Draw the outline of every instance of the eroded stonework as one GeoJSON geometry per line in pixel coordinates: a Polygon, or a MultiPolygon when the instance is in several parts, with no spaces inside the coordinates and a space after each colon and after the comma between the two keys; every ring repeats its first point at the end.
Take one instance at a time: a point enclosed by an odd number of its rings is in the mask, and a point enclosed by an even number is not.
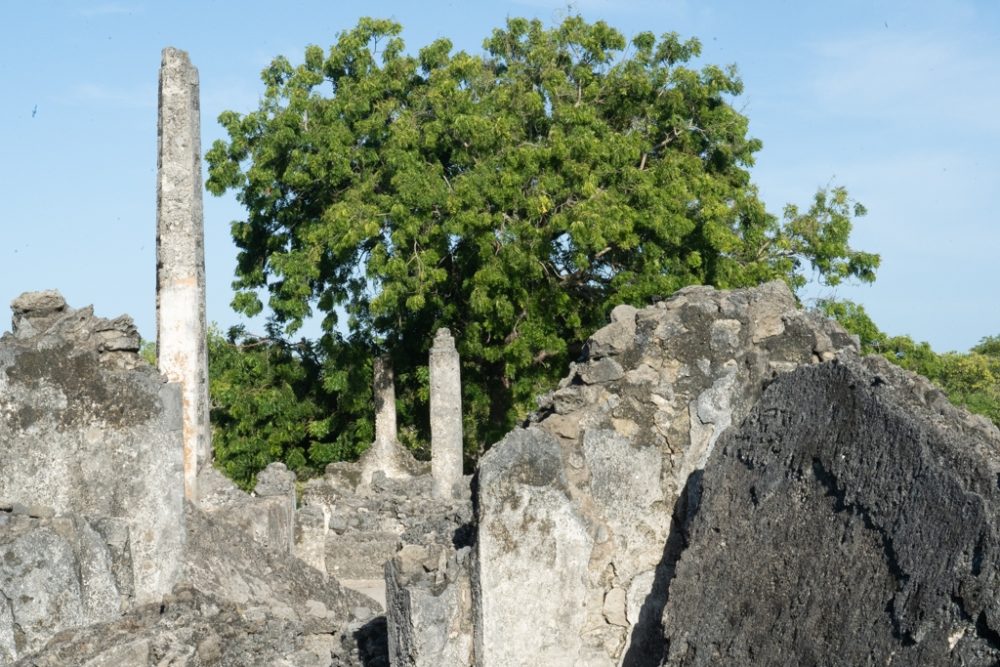
{"type": "Polygon", "coordinates": [[[1000,663],[1000,578],[1000,433],[992,425],[950,405],[930,383],[875,356],[860,361],[848,355],[836,361],[802,368],[773,380],[747,419],[720,439],[705,469],[701,504],[686,531],[690,540],[676,567],[663,617],[668,667],[707,665],[767,666],[819,664],[844,667],[867,664],[908,666],[993,665],[1000,663]]]}
{"type": "Polygon", "coordinates": [[[27,293],[14,301],[13,333],[0,338],[0,444],[3,462],[0,466],[0,498],[8,502],[49,507],[53,512],[124,519],[128,524],[135,596],[139,603],[154,601],[171,590],[179,576],[184,542],[180,404],[177,387],[169,384],[138,355],[139,337],[129,317],[108,320],[93,316],[93,308],[71,309],[57,292],[27,293]]]}
{"type": "Polygon", "coordinates": [[[836,357],[841,350],[856,348],[853,339],[836,324],[801,310],[785,284],[778,282],[751,289],[722,292],[709,287],[688,287],[667,300],[642,310],[622,305],[613,311],[610,324],[590,337],[584,357],[555,391],[543,398],[532,427],[510,434],[482,458],[479,469],[478,534],[477,660],[489,667],[529,664],[536,655],[547,665],[658,665],[664,649],[660,620],[668,581],[683,541],[671,527],[698,506],[701,472],[720,434],[747,415],[766,384],[778,373],[836,357]],[[503,641],[512,628],[520,628],[518,642],[503,641]]]}

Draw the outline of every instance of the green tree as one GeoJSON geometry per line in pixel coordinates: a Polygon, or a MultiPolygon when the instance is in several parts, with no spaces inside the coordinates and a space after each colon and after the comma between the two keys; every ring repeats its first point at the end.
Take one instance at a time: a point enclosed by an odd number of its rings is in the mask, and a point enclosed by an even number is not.
{"type": "MultiPolygon", "coordinates": [[[[743,88],[734,66],[692,68],[685,63],[701,54],[698,40],[643,32],[629,42],[608,24],[571,17],[553,29],[525,19],[510,19],[485,40],[483,54],[456,53],[444,38],[408,55],[395,22],[365,18],[327,50],[309,45],[300,66],[278,56],[262,74],[265,90],[258,109],[245,115],[227,111],[218,118],[230,136],[210,149],[208,190],[217,195],[233,189],[248,215],[231,226],[239,250],[234,308],[251,316],[263,311],[265,296],[271,320],[291,334],[315,311],[324,315],[322,350],[331,357],[323,379],[332,396],[364,395],[369,378],[344,373],[343,361],[361,367],[379,349],[392,354],[398,377],[401,419],[417,421],[417,440],[425,432],[427,352],[434,330],[445,325],[456,334],[462,362],[468,452],[493,442],[531,409],[535,395],[549,388],[615,304],[642,304],[695,282],[735,288],[781,277],[795,288],[805,283],[807,266],[829,285],[850,277],[872,281],[879,256],[850,249],[848,242],[853,217],[865,213],[840,187],[818,192],[806,211],[789,205],[780,219],[766,210],[748,173],[761,142],[747,136],[748,120],[729,103],[743,88]],[[348,355],[336,331],[345,329],[356,343],[348,355]]],[[[366,404],[353,417],[368,420],[366,404]]]]}
{"type": "Polygon", "coordinates": [[[241,328],[232,328],[226,337],[213,327],[208,335],[211,412],[216,466],[247,490],[253,487],[257,473],[272,461],[282,461],[291,469],[301,472],[319,469],[329,461],[354,455],[353,444],[371,433],[356,434],[337,422],[329,410],[331,399],[320,380],[321,365],[313,346],[305,341],[293,345],[273,332],[265,338],[249,335],[241,328]],[[340,438],[331,433],[334,428],[338,429],[340,438]]]}

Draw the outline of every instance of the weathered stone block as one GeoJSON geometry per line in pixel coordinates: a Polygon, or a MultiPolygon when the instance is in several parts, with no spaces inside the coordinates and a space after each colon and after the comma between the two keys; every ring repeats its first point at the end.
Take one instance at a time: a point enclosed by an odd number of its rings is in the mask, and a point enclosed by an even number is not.
{"type": "Polygon", "coordinates": [[[477,662],[485,667],[503,667],[526,664],[575,665],[581,652],[581,633],[588,616],[587,569],[594,543],[584,517],[572,502],[558,442],[544,430],[533,428],[511,432],[482,458],[479,469],[479,526],[477,542],[477,606],[475,651],[477,662]]]}
{"type": "Polygon", "coordinates": [[[384,563],[393,557],[400,546],[400,534],[387,532],[351,532],[341,535],[329,534],[326,544],[326,571],[339,579],[357,580],[380,579],[384,576],[384,563]]]}
{"type": "Polygon", "coordinates": [[[36,298],[26,294],[15,301],[17,335],[0,338],[0,497],[27,506],[46,505],[58,513],[78,513],[93,517],[119,518],[127,521],[135,596],[139,602],[155,600],[172,589],[179,571],[184,541],[181,424],[181,407],[177,387],[166,382],[135,353],[112,350],[96,332],[118,331],[127,339],[135,329],[126,317],[110,321],[94,317],[91,309],[71,310],[53,292],[36,298]]]}
{"type": "Polygon", "coordinates": [[[118,616],[132,600],[124,599],[115,572],[116,558],[99,532],[82,517],[71,515],[44,519],[20,515],[4,523],[0,530],[0,662],[5,664],[42,647],[57,633],[66,629],[108,621],[118,616]]]}

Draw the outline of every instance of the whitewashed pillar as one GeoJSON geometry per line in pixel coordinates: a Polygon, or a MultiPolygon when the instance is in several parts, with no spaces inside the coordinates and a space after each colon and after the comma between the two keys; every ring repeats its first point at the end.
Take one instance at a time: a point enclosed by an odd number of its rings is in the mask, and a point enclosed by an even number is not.
{"type": "Polygon", "coordinates": [[[159,82],[157,213],[157,349],[159,370],[172,382],[180,384],[182,398],[185,496],[194,503],[198,498],[196,482],[199,470],[211,461],[211,448],[209,417],[205,298],[205,274],[200,129],[199,77],[186,52],[169,47],[163,50],[159,82]]]}

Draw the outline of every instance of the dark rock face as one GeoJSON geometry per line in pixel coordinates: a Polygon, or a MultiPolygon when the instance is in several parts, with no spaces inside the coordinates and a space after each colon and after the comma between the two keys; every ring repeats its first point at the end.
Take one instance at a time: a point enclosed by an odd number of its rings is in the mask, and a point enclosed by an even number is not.
{"type": "Polygon", "coordinates": [[[1000,665],[1000,607],[996,602],[999,589],[1000,437],[994,428],[942,402],[925,381],[872,357],[860,362],[849,355],[836,362],[802,367],[773,381],[747,419],[721,437],[703,472],[701,504],[689,525],[689,544],[676,566],[663,619],[669,650],[663,665],[674,667],[701,665],[1000,665]]]}

